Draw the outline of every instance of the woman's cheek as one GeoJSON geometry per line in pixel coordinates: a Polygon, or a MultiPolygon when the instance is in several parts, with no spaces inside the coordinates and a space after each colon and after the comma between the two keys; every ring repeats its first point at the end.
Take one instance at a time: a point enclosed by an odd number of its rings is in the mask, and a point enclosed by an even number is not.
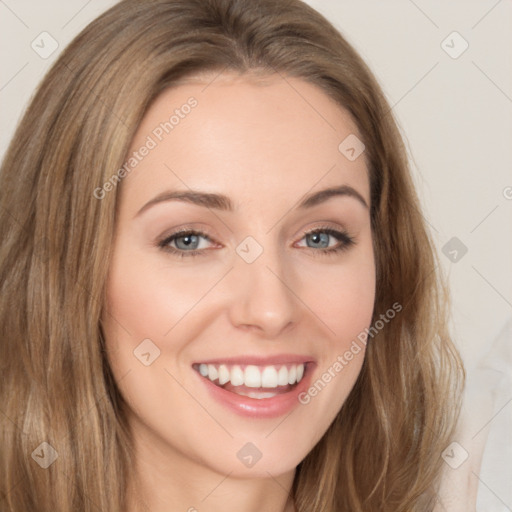
{"type": "Polygon", "coordinates": [[[302,283],[302,290],[301,295],[318,317],[325,325],[333,338],[343,346],[370,325],[373,312],[375,297],[375,270],[372,255],[359,258],[351,258],[347,264],[329,267],[310,269],[302,283]]]}

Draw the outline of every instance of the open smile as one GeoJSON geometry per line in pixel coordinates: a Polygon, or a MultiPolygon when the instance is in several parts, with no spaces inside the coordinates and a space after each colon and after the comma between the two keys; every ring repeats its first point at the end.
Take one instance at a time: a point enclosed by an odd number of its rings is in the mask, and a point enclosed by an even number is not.
{"type": "Polygon", "coordinates": [[[294,407],[299,405],[298,396],[307,386],[314,362],[309,360],[296,362],[282,362],[270,364],[250,364],[246,362],[219,361],[196,363],[192,365],[194,369],[208,388],[214,398],[238,413],[255,417],[272,417],[279,416],[288,412],[294,407]]]}

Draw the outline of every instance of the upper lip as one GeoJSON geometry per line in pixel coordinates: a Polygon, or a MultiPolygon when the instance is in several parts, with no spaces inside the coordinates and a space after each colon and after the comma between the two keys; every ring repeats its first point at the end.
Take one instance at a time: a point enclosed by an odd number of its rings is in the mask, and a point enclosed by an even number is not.
{"type": "Polygon", "coordinates": [[[314,358],[310,356],[291,354],[279,354],[272,356],[260,356],[254,355],[238,356],[234,356],[222,358],[215,358],[196,361],[194,364],[211,364],[218,365],[222,364],[235,365],[244,365],[267,366],[282,364],[297,364],[314,362],[314,358]]]}

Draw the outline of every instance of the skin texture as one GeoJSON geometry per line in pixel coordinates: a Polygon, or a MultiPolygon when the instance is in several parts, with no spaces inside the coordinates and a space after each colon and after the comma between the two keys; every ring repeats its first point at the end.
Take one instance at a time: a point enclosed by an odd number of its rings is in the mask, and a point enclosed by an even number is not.
{"type": "MultiPolygon", "coordinates": [[[[335,186],[350,185],[369,203],[369,181],[364,155],[351,162],[337,149],[341,141],[358,130],[350,116],[316,87],[293,78],[267,77],[263,80],[223,73],[220,77],[200,77],[163,92],[148,110],[132,143],[130,153],[141,147],[156,128],[192,96],[198,102],[120,184],[117,226],[107,288],[107,304],[103,322],[109,361],[120,390],[129,407],[129,420],[135,441],[136,465],[132,475],[140,477],[142,487],[129,495],[129,510],[165,511],[212,510],[276,511],[293,510],[287,494],[292,484],[295,468],[328,429],[354,384],[363,362],[363,349],[306,405],[298,404],[288,416],[262,419],[245,418],[212,399],[192,364],[207,359],[240,356],[306,355],[316,361],[312,382],[318,379],[370,324],[375,296],[375,271],[369,209],[352,196],[336,196],[309,209],[297,210],[297,203],[307,194],[335,186]],[[165,191],[190,189],[227,195],[235,205],[232,213],[176,200],[161,202],[136,213],[149,201],[165,191]],[[201,238],[200,255],[181,258],[159,247],[158,242],[184,226],[205,232],[212,241],[201,238]],[[309,242],[304,232],[326,226],[351,235],[355,243],[339,253],[327,254],[309,242]],[[261,255],[249,265],[235,249],[249,235],[264,249],[261,255]],[[133,355],[143,339],[151,339],[161,354],[147,367],[133,355]],[[236,454],[248,441],[254,444],[263,456],[251,469],[242,464],[236,454]]],[[[340,244],[330,236],[329,247],[340,244]]]]}

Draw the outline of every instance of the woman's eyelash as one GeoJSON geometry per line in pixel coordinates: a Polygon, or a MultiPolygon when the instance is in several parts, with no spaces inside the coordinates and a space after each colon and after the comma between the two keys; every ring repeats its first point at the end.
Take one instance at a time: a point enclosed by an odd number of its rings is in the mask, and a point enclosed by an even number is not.
{"type": "MultiPolygon", "coordinates": [[[[336,239],[339,243],[332,247],[321,248],[309,247],[303,247],[311,250],[314,255],[318,255],[335,254],[345,250],[355,244],[354,240],[347,232],[334,229],[330,227],[321,227],[308,231],[304,232],[300,240],[309,237],[317,235],[325,234],[336,239]]],[[[161,240],[157,245],[164,251],[169,252],[179,257],[189,257],[193,256],[206,255],[208,249],[202,249],[184,250],[169,245],[179,239],[185,239],[202,238],[210,242],[214,242],[206,233],[196,230],[189,230],[185,229],[174,233],[161,240]]]]}
{"type": "Polygon", "coordinates": [[[181,238],[194,237],[202,237],[210,242],[214,242],[207,234],[201,231],[193,230],[189,230],[185,229],[174,233],[159,242],[158,246],[163,250],[171,253],[179,257],[187,257],[192,256],[205,255],[206,251],[203,249],[197,250],[197,249],[188,251],[175,248],[169,245],[174,241],[181,238]]]}
{"type": "MultiPolygon", "coordinates": [[[[306,237],[321,234],[326,234],[338,240],[338,244],[332,247],[325,248],[321,248],[318,250],[313,250],[312,252],[315,256],[328,255],[333,255],[346,250],[355,244],[355,240],[345,231],[341,231],[328,227],[320,227],[303,233],[301,240],[306,237]]],[[[316,248],[308,247],[310,249],[314,249],[316,248]]]]}

